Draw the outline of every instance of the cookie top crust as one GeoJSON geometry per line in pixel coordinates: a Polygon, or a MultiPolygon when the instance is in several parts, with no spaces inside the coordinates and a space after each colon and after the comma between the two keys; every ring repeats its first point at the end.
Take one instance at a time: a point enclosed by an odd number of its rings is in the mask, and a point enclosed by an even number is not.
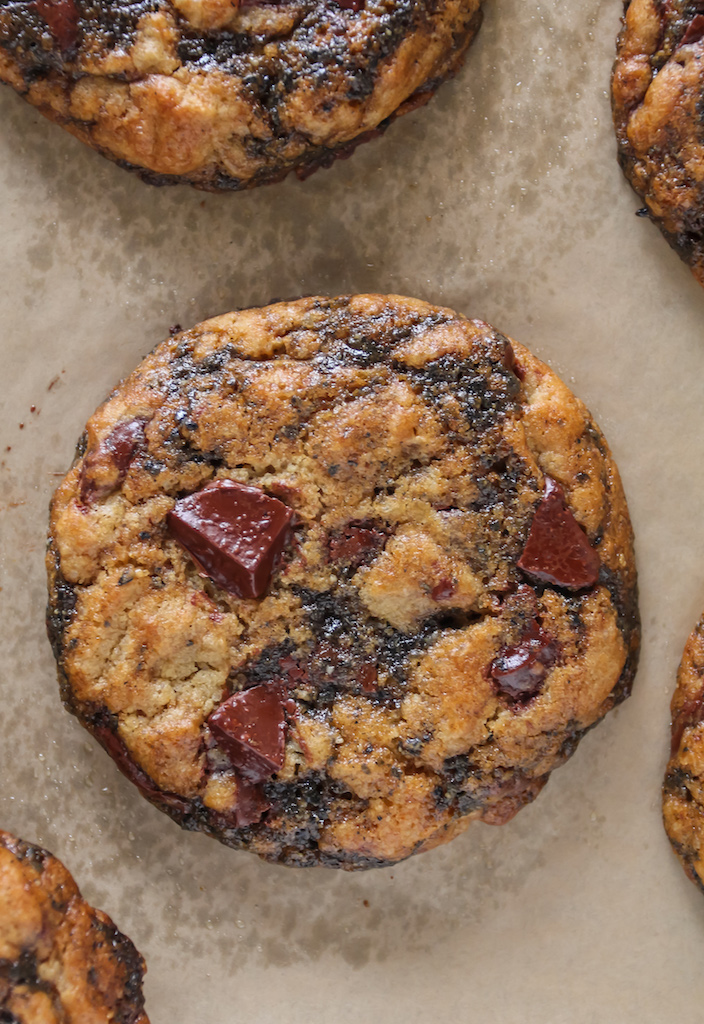
{"type": "Polygon", "coordinates": [[[573,751],[581,734],[630,691],[639,637],[631,527],[620,481],[604,439],[585,408],[545,365],[485,323],[397,295],[304,299],[220,316],[164,341],[90,418],[75,463],[53,498],[47,562],[50,580],[49,630],[58,661],[64,701],[150,800],[182,823],[279,862],[358,868],[390,863],[453,837],[475,817],[500,824],[538,793],[550,771],[573,751]]]}
{"type": "Polygon", "coordinates": [[[106,1024],[149,1024],[143,1009],[142,986],[145,964],[128,938],[119,932],[107,915],[85,903],[71,875],[61,863],[48,852],[0,831],[0,1020],[5,1024],[106,1024]]]}
{"type": "Polygon", "coordinates": [[[0,77],[49,117],[104,155],[157,184],[184,182],[209,190],[241,189],[280,179],[293,170],[303,177],[384,130],[395,117],[427,101],[442,80],[456,72],[481,19],[480,0],[298,0],[256,3],[221,0],[12,0],[0,6],[0,77]]]}
{"type": "Polygon", "coordinates": [[[631,0],[626,3],[623,27],[618,40],[612,83],[612,101],[620,163],[630,183],[643,200],[648,213],[672,246],[689,265],[698,281],[704,285],[704,127],[700,113],[704,94],[704,5],[698,0],[631,0]]]}
{"type": "Polygon", "coordinates": [[[663,818],[665,828],[674,850],[680,859],[688,876],[704,893],[704,616],[702,616],[687,641],[679,668],[676,685],[671,704],[671,748],[663,788],[663,818]]]}

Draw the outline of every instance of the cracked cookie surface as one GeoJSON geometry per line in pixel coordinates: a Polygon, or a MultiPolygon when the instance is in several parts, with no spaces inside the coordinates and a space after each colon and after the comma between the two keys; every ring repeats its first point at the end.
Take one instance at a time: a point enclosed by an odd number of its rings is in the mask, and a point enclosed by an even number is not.
{"type": "Polygon", "coordinates": [[[704,95],[704,4],[699,0],[631,0],[626,3],[623,27],[618,40],[612,83],[612,101],[620,163],[630,183],[644,201],[649,215],[661,230],[670,244],[689,265],[698,281],[704,285],[704,128],[700,111],[704,95]]]}
{"type": "Polygon", "coordinates": [[[391,295],[304,299],[220,316],[164,341],[91,417],[72,468],[53,498],[47,562],[50,580],[49,629],[57,658],[64,701],[150,800],[181,823],[274,861],[359,868],[391,863],[454,837],[476,818],[500,824],[537,795],[552,769],[572,753],[581,735],[630,692],[639,638],[631,528],[620,480],[605,441],[585,408],[544,364],[488,325],[419,301],[391,295]]]}
{"type": "Polygon", "coordinates": [[[209,190],[241,189],[280,179],[294,169],[301,177],[351,152],[355,145],[381,133],[395,117],[427,101],[441,82],[456,72],[481,20],[480,0],[293,0],[271,4],[217,0],[11,0],[0,7],[0,77],[43,113],[104,155],[157,184],[184,182],[209,190]]]}
{"type": "Polygon", "coordinates": [[[671,750],[663,788],[663,817],[665,828],[673,847],[690,879],[704,892],[704,617],[702,617],[687,641],[678,673],[676,687],[672,700],[671,750]]]}
{"type": "Polygon", "coordinates": [[[71,875],[61,863],[48,852],[0,831],[0,1020],[5,1024],[115,1024],[149,1024],[143,1009],[142,986],[145,964],[128,938],[119,932],[107,915],[85,903],[71,875]]]}

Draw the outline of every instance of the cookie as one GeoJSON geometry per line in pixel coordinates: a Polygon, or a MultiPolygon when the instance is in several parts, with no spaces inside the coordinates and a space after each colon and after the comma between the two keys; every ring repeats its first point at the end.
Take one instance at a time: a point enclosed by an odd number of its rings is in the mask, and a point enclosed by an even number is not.
{"type": "Polygon", "coordinates": [[[247,0],[138,0],[128,3],[106,0],[20,0],[0,6],[0,77],[47,116],[95,149],[154,184],[186,182],[210,191],[241,189],[281,179],[294,169],[302,178],[385,130],[396,117],[426,102],[441,82],[456,72],[481,21],[480,0],[290,0],[286,2],[247,0]]]}
{"type": "Polygon", "coordinates": [[[704,285],[704,130],[701,117],[701,107],[704,96],[704,6],[694,0],[631,0],[625,4],[624,24],[618,40],[612,83],[612,101],[620,162],[628,180],[645,203],[643,211],[656,223],[670,244],[689,265],[698,281],[704,285]]]}
{"type": "Polygon", "coordinates": [[[74,465],[52,499],[49,554],[49,623],[65,704],[97,738],[146,797],[182,824],[281,863],[361,868],[389,864],[450,839],[475,819],[501,824],[538,794],[552,770],[574,751],[580,736],[630,691],[639,644],[631,529],[620,480],[605,441],[585,408],[541,361],[481,321],[397,295],[308,298],[220,316],[165,340],[90,418],[74,465]]]}
{"type": "Polygon", "coordinates": [[[112,1021],[116,1024],[149,1024],[143,1009],[142,986],[145,964],[129,939],[120,933],[106,914],[87,905],[70,874],[62,864],[48,852],[0,831],[0,1020],[5,1024],[83,1024],[112,1021]]]}
{"type": "Polygon", "coordinates": [[[663,816],[666,832],[689,877],[704,891],[704,615],[688,639],[679,668],[676,687],[672,700],[671,750],[663,788],[663,816]]]}

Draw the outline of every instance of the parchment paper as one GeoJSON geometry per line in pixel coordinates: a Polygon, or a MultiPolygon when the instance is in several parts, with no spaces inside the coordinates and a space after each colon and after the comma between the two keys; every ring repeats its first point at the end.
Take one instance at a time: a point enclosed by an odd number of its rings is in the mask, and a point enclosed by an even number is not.
{"type": "Polygon", "coordinates": [[[110,914],[147,958],[146,999],[152,1024],[359,1024],[452,1024],[644,1024],[703,1019],[704,898],[685,877],[660,826],[659,790],[668,746],[669,700],[684,641],[704,605],[703,478],[704,292],[651,224],[633,216],[640,204],[617,169],[607,86],[622,3],[616,0],[487,0],[485,23],[461,73],[432,102],[330,170],[246,194],[209,196],[182,187],[156,190],[105,161],[45,120],[8,89],[0,91],[0,335],[3,385],[0,466],[0,826],[48,847],[72,869],[87,898],[110,914]],[[177,323],[186,326],[232,308],[300,294],[372,290],[414,295],[488,320],[533,349],[556,369],[595,413],[620,465],[636,530],[644,631],[641,666],[632,698],[589,735],[536,801],[503,829],[477,824],[453,844],[390,869],[354,875],[273,867],[180,829],[145,802],[60,704],[43,622],[45,598],[43,562],[47,504],[86,419],[114,384],[177,323]]]}

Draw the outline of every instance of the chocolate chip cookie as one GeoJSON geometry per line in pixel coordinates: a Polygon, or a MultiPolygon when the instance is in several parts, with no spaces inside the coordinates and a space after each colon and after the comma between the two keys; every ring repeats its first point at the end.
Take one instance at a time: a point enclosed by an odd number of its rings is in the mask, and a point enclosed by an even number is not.
{"type": "Polygon", "coordinates": [[[383,132],[396,117],[426,102],[441,82],[457,70],[482,18],[479,0],[207,0],[13,0],[0,6],[0,77],[46,115],[96,150],[155,184],[187,182],[206,190],[242,189],[281,179],[294,169],[302,177],[340,156],[348,156],[357,144],[383,132]]]}
{"type": "Polygon", "coordinates": [[[678,673],[676,689],[672,699],[671,749],[663,789],[663,815],[666,832],[689,877],[704,891],[704,617],[702,617],[687,641],[678,673]]]}
{"type": "Polygon", "coordinates": [[[83,1024],[112,1021],[116,1024],[149,1024],[144,1012],[141,985],[146,966],[128,938],[119,932],[107,915],[85,903],[71,875],[61,863],[48,852],[0,831],[0,1021],[4,1024],[83,1024]]]}
{"type": "Polygon", "coordinates": [[[48,558],[50,593],[48,619],[65,704],[106,748],[147,798],[183,825],[284,864],[362,868],[389,864],[460,834],[473,818],[501,824],[538,794],[553,768],[570,756],[583,733],[629,693],[636,664],[639,634],[631,528],[619,476],[605,441],[585,408],[545,365],[487,324],[419,301],[390,295],[303,299],[220,316],[165,340],[92,416],[78,448],[76,461],[53,497],[48,558]]]}
{"type": "Polygon", "coordinates": [[[626,0],[623,28],[619,37],[612,83],[612,99],[620,162],[629,182],[646,203],[644,210],[658,226],[670,244],[689,265],[698,281],[704,285],[704,125],[700,114],[704,96],[704,4],[697,0],[626,0]]]}

